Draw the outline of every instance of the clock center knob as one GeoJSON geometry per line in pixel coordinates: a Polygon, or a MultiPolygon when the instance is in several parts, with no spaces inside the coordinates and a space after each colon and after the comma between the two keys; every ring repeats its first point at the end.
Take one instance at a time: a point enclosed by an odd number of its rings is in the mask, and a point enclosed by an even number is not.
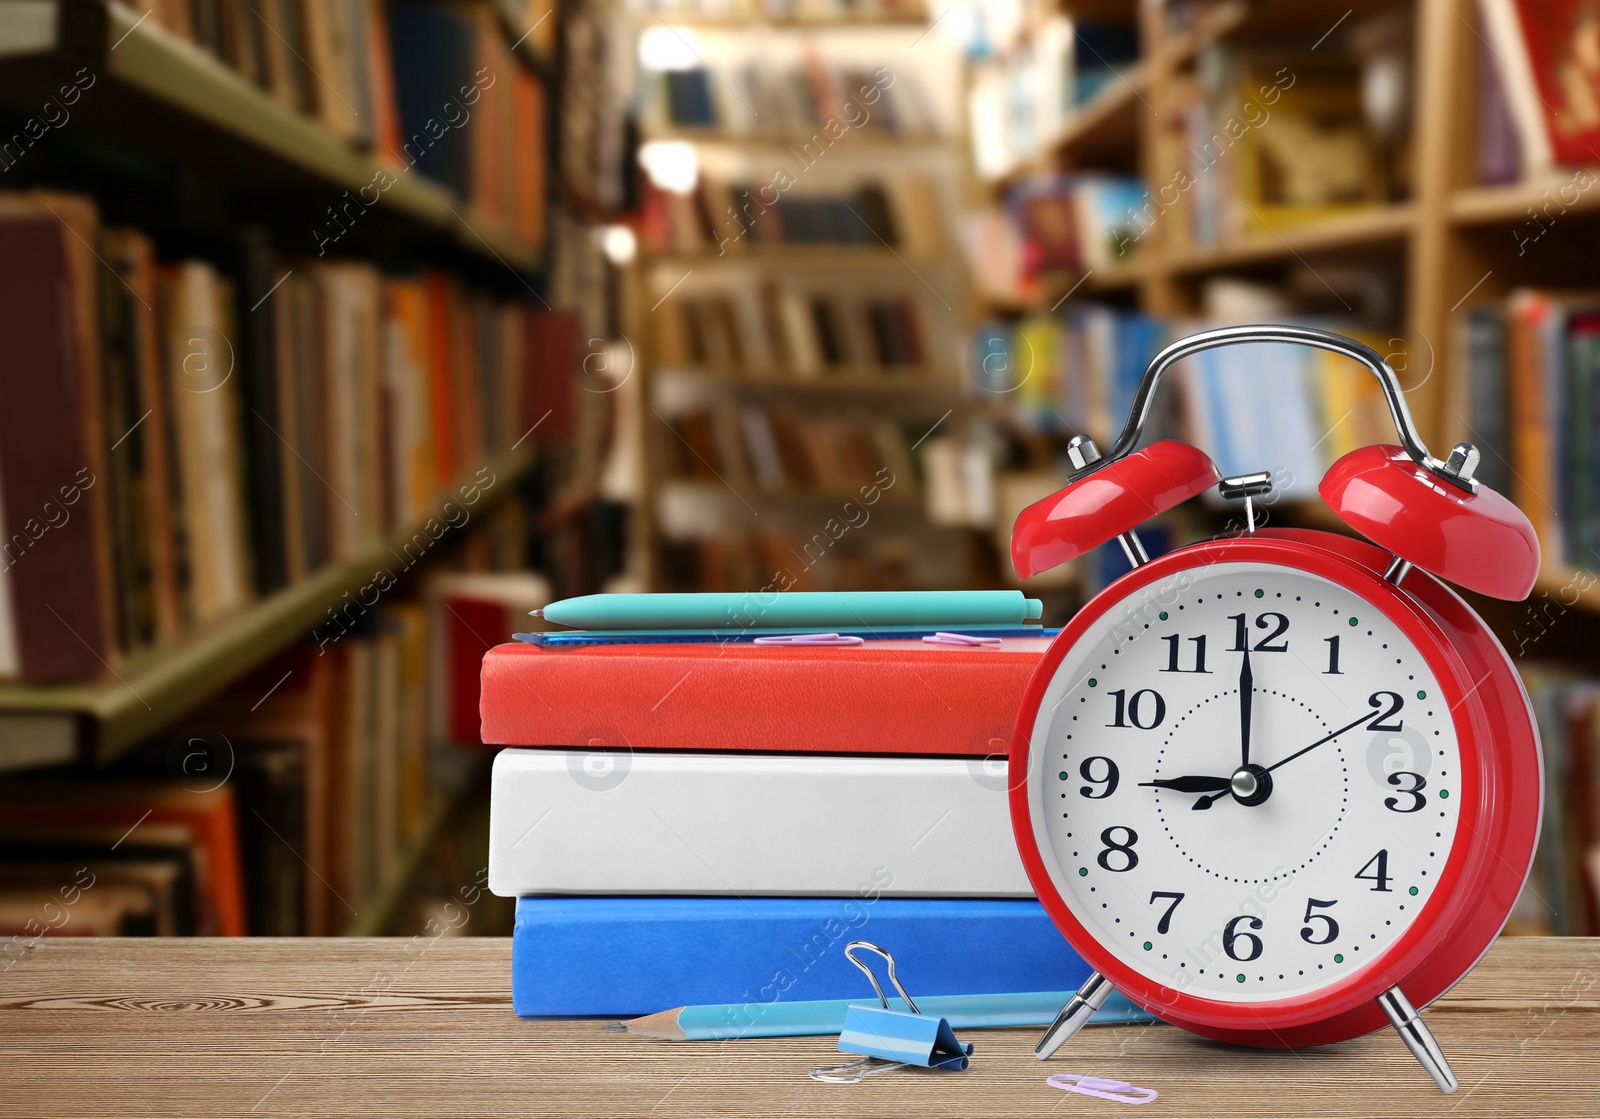
{"type": "Polygon", "coordinates": [[[1230,777],[1230,790],[1237,801],[1245,806],[1254,806],[1264,803],[1269,797],[1272,791],[1272,779],[1269,772],[1263,767],[1255,764],[1239,767],[1230,777]]]}

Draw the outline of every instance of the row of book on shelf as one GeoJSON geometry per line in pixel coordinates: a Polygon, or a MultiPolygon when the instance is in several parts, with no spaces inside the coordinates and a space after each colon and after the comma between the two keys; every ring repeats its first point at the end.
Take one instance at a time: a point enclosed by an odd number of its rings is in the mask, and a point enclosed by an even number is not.
{"type": "MultiPolygon", "coordinates": [[[[344,601],[311,639],[284,652],[194,712],[170,736],[141,745],[112,767],[94,774],[18,773],[0,779],[0,968],[9,967],[28,941],[40,935],[331,935],[347,928],[375,905],[447,801],[472,775],[475,752],[454,748],[477,744],[477,675],[482,655],[549,598],[548,584],[537,575],[439,572],[410,598],[394,596],[372,607],[344,601]]],[[[465,554],[475,563],[497,548],[498,525],[478,524],[465,554]]]]}
{"type": "Polygon", "coordinates": [[[557,26],[548,0],[509,3],[504,18],[487,2],[457,4],[434,0],[337,0],[327,3],[273,0],[256,7],[239,0],[139,0],[138,9],[164,32],[189,41],[206,50],[284,106],[307,115],[338,136],[371,151],[384,170],[363,188],[362,204],[369,205],[401,175],[412,171],[450,186],[488,221],[506,227],[530,245],[544,241],[545,92],[541,80],[513,56],[511,42],[523,34],[547,54],[557,26]],[[504,24],[522,24],[510,39],[504,24]]]}
{"type": "Polygon", "coordinates": [[[1026,299],[1042,272],[1104,270],[1133,261],[1148,237],[1160,236],[1168,247],[1206,247],[1235,242],[1251,234],[1382,205],[1405,194],[1407,168],[1390,158],[1383,138],[1363,114],[1363,81],[1369,64],[1348,55],[1301,56],[1219,45],[1206,48],[1198,65],[1174,77],[1174,111],[1164,118],[1166,163],[1140,179],[1095,172],[1029,176],[1009,185],[1001,202],[969,219],[970,254],[981,291],[999,299],[1026,299]]]}
{"type": "Polygon", "coordinates": [[[731,258],[765,247],[819,245],[889,249],[916,260],[938,256],[945,243],[945,220],[937,186],[928,176],[913,173],[893,176],[883,181],[865,181],[845,189],[809,185],[789,193],[796,180],[738,184],[702,172],[693,191],[669,191],[651,184],[646,187],[640,221],[640,237],[648,251],[664,254],[706,254],[731,258]]]}
{"type": "Polygon", "coordinates": [[[794,280],[730,286],[722,290],[681,293],[657,309],[652,351],[658,364],[734,372],[757,370],[766,375],[796,380],[821,380],[839,372],[920,372],[928,367],[932,349],[923,329],[927,313],[921,298],[911,292],[846,295],[837,288],[805,287],[794,280]]]}
{"type": "MultiPolygon", "coordinates": [[[[0,429],[0,476],[5,482],[0,574],[0,674],[32,682],[88,679],[133,653],[216,621],[326,566],[355,559],[403,526],[444,524],[445,504],[496,484],[490,463],[512,450],[542,418],[540,441],[569,432],[569,388],[578,358],[571,319],[520,301],[498,301],[439,271],[387,276],[362,264],[278,259],[262,237],[247,230],[223,248],[226,269],[198,259],[160,260],[152,239],[135,230],[102,226],[94,204],[79,196],[35,193],[0,196],[0,236],[7,261],[0,329],[18,350],[0,378],[8,402],[0,429]]],[[[436,538],[425,527],[411,551],[427,552],[436,538]]]]}
{"type": "Polygon", "coordinates": [[[1520,288],[1501,300],[1470,304],[1458,311],[1456,349],[1463,383],[1454,406],[1467,438],[1478,444],[1484,455],[1479,477],[1517,502],[1534,524],[1546,562],[1581,568],[1600,568],[1600,459],[1593,450],[1600,435],[1600,293],[1520,288]]]}
{"type": "Polygon", "coordinates": [[[766,492],[835,492],[848,496],[858,488],[892,485],[899,496],[917,492],[910,447],[914,438],[901,423],[887,419],[873,421],[855,417],[798,413],[786,408],[728,401],[665,419],[675,438],[656,440],[660,455],[658,467],[663,478],[725,483],[737,489],[752,486],[766,492]]]}
{"type": "Polygon", "coordinates": [[[732,138],[773,137],[811,148],[812,158],[818,158],[836,143],[849,144],[856,133],[888,137],[932,136],[938,134],[938,122],[930,116],[913,70],[889,66],[829,64],[814,50],[808,50],[798,65],[777,67],[766,61],[723,67],[714,72],[707,67],[644,71],[642,122],[647,134],[686,128],[732,138]]]}
{"type": "MultiPolygon", "coordinates": [[[[1396,440],[1380,385],[1368,371],[1350,360],[1307,347],[1237,346],[1204,352],[1178,365],[1160,389],[1152,416],[1153,429],[1193,441],[1213,457],[1225,476],[1262,470],[1275,473],[1278,498],[1312,499],[1325,468],[1355,447],[1396,440]]],[[[970,355],[974,380],[1011,404],[1017,420],[1038,430],[1088,434],[1107,447],[1123,427],[1135,392],[1151,359],[1169,342],[1208,324],[1175,320],[1093,303],[1069,303],[1057,312],[980,325],[970,355]]],[[[1389,341],[1380,330],[1357,323],[1321,319],[1308,323],[1351,336],[1385,353],[1389,341]]]]}
{"type": "Polygon", "coordinates": [[[1038,296],[1043,279],[1051,274],[1071,273],[1074,280],[1085,272],[1106,271],[1133,264],[1139,252],[1146,226],[1147,195],[1139,179],[1095,172],[1030,176],[1009,187],[1000,203],[969,213],[964,222],[967,256],[978,292],[993,300],[1025,302],[1038,296]]]}
{"type": "Polygon", "coordinates": [[[1092,100],[1138,60],[1139,40],[1137,25],[1127,21],[1074,18],[1070,23],[1055,17],[1016,18],[1023,6],[990,10],[980,5],[978,18],[967,24],[965,48],[972,65],[966,108],[974,169],[982,179],[998,179],[1040,156],[1057,139],[1079,109],[1092,100]]]}

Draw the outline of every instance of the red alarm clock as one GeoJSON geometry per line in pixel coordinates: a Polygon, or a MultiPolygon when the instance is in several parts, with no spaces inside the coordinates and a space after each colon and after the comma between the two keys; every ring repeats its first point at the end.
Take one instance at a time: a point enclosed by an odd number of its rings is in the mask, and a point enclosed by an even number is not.
{"type": "Polygon", "coordinates": [[[1539,570],[1539,549],[1529,520],[1506,499],[1472,479],[1478,452],[1462,443],[1441,463],[1419,440],[1394,373],[1374,349],[1332,333],[1283,325],[1205,331],[1167,346],[1148,366],[1117,444],[1103,458],[1088,438],[1073,439],[1070,484],[1020,514],[1011,539],[1014,565],[1024,579],[1117,537],[1135,567],[1090,601],[1055,639],[1030,680],[1015,726],[1009,763],[1012,824],[1032,885],[1055,923],[1094,971],[1037,1045],[1046,1059],[1116,990],[1161,1019],[1207,1037],[1265,1048],[1334,1043],[1393,1024],[1445,1093],[1458,1083],[1418,1012],[1464,977],[1495,939],[1525,881],[1537,840],[1543,794],[1538,732],[1526,694],[1505,648],[1443,580],[1501,599],[1525,598],[1539,570]],[[1135,452],[1162,372],[1204,348],[1256,342],[1297,343],[1347,355],[1379,378],[1402,445],[1362,447],[1337,461],[1319,487],[1329,507],[1373,543],[1312,530],[1255,530],[1252,499],[1271,491],[1269,474],[1222,480],[1208,455],[1178,441],[1160,441],[1135,452]],[[1139,523],[1220,482],[1224,496],[1245,497],[1250,529],[1148,560],[1133,531],[1139,523]]]}

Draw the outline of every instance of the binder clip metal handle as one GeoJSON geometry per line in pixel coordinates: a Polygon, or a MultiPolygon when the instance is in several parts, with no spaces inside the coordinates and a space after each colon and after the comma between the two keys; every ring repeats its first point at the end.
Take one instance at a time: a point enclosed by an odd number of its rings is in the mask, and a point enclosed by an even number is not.
{"type": "Polygon", "coordinates": [[[897,978],[894,959],[891,954],[884,949],[869,942],[859,940],[848,943],[844,953],[846,958],[867,976],[883,1008],[887,1010],[892,1008],[872,968],[865,963],[854,954],[857,949],[869,951],[884,959],[890,982],[913,1014],[921,1014],[920,1010],[897,978]]]}

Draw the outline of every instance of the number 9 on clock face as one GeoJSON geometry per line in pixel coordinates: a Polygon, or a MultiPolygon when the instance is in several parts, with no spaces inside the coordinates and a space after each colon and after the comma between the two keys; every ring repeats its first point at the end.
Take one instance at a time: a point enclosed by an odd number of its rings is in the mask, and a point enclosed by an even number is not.
{"type": "Polygon", "coordinates": [[[1348,980],[1400,939],[1438,888],[1460,824],[1462,765],[1453,714],[1428,659],[1388,615],[1349,588],[1319,575],[1271,563],[1221,562],[1188,571],[1180,592],[1158,595],[1141,590],[1099,613],[1065,653],[1042,692],[1029,729],[1025,792],[1033,843],[1061,901],[1103,953],[1162,987],[1221,1002],[1264,1002],[1303,996],[1348,980]]]}

